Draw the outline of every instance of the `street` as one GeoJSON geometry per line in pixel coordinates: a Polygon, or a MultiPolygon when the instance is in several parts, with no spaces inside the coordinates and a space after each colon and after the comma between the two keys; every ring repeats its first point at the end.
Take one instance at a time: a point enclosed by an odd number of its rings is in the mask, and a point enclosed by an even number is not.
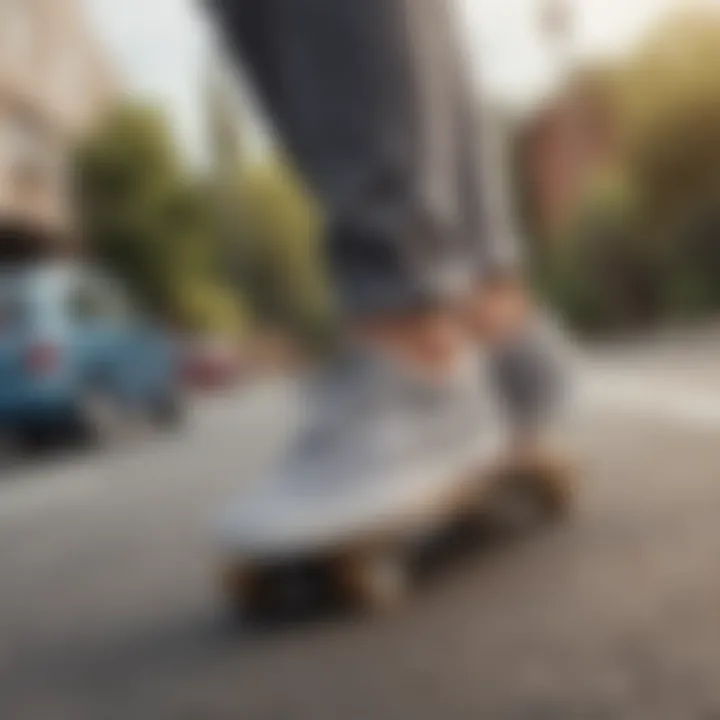
{"type": "Polygon", "coordinates": [[[238,396],[206,400],[196,409],[194,425],[178,437],[149,437],[106,456],[67,457],[8,468],[0,484],[0,717],[4,720],[197,720],[234,719],[347,720],[490,718],[620,718],[687,719],[720,717],[720,575],[717,570],[720,549],[720,382],[707,343],[678,354],[670,349],[611,351],[588,366],[586,390],[569,438],[582,459],[581,491],[576,515],[567,523],[520,542],[493,544],[457,561],[420,589],[399,614],[378,618],[331,617],[258,633],[230,626],[216,596],[214,558],[206,534],[208,515],[242,480],[269,460],[293,427],[292,404],[283,387],[258,387],[238,396]]]}

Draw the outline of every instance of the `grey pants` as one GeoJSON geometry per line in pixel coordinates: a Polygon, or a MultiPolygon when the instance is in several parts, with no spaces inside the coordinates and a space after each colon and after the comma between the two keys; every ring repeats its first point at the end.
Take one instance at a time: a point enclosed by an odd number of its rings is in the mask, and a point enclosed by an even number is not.
{"type": "Polygon", "coordinates": [[[243,63],[279,135],[310,187],[317,193],[329,217],[326,252],[342,307],[351,315],[410,311],[448,300],[461,293],[486,272],[517,261],[514,233],[508,210],[497,143],[489,138],[490,125],[481,121],[450,0],[211,0],[211,7],[236,57],[243,63]]]}

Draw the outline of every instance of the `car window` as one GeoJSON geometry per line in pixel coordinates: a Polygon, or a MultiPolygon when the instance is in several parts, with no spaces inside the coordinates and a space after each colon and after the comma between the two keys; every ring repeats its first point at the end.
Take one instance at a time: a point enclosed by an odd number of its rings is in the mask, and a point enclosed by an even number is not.
{"type": "Polygon", "coordinates": [[[28,305],[23,285],[18,282],[14,282],[4,279],[0,283],[0,333],[16,329],[24,325],[28,320],[28,305]]]}
{"type": "Polygon", "coordinates": [[[69,296],[68,305],[69,313],[72,319],[81,323],[85,323],[105,319],[107,312],[104,299],[93,284],[85,280],[81,280],[73,287],[69,296]]]}
{"type": "Polygon", "coordinates": [[[72,318],[77,321],[82,323],[103,321],[104,322],[114,322],[126,320],[128,315],[128,309],[119,294],[115,292],[112,288],[97,281],[85,279],[78,282],[71,293],[69,300],[69,311],[72,318]]]}
{"type": "Polygon", "coordinates": [[[0,293],[0,333],[11,329],[15,329],[25,324],[27,317],[27,309],[26,304],[21,297],[11,297],[13,296],[3,297],[0,293]]]}

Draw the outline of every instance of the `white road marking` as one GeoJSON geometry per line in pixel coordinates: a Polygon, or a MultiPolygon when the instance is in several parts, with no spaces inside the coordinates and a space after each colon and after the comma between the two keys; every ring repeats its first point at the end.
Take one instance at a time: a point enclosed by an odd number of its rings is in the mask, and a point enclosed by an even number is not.
{"type": "Polygon", "coordinates": [[[579,384],[579,404],[582,410],[664,422],[684,427],[708,430],[720,430],[720,392],[712,389],[681,382],[667,375],[638,373],[634,375],[618,371],[608,372],[585,373],[579,384]]]}

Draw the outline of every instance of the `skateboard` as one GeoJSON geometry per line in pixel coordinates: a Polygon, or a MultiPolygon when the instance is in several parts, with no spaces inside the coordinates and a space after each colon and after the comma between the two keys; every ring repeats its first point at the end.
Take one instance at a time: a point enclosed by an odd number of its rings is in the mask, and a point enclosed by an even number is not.
{"type": "Polygon", "coordinates": [[[572,510],[574,494],[574,474],[570,463],[548,449],[509,455],[498,437],[459,459],[451,477],[434,476],[431,468],[418,468],[411,479],[392,478],[368,488],[338,488],[293,492],[285,486],[271,484],[252,489],[225,510],[215,527],[220,559],[221,592],[226,602],[235,615],[252,616],[279,605],[301,601],[320,586],[361,610],[380,611],[397,607],[413,585],[415,561],[420,551],[458,523],[497,523],[512,533],[560,520],[572,510]]]}

